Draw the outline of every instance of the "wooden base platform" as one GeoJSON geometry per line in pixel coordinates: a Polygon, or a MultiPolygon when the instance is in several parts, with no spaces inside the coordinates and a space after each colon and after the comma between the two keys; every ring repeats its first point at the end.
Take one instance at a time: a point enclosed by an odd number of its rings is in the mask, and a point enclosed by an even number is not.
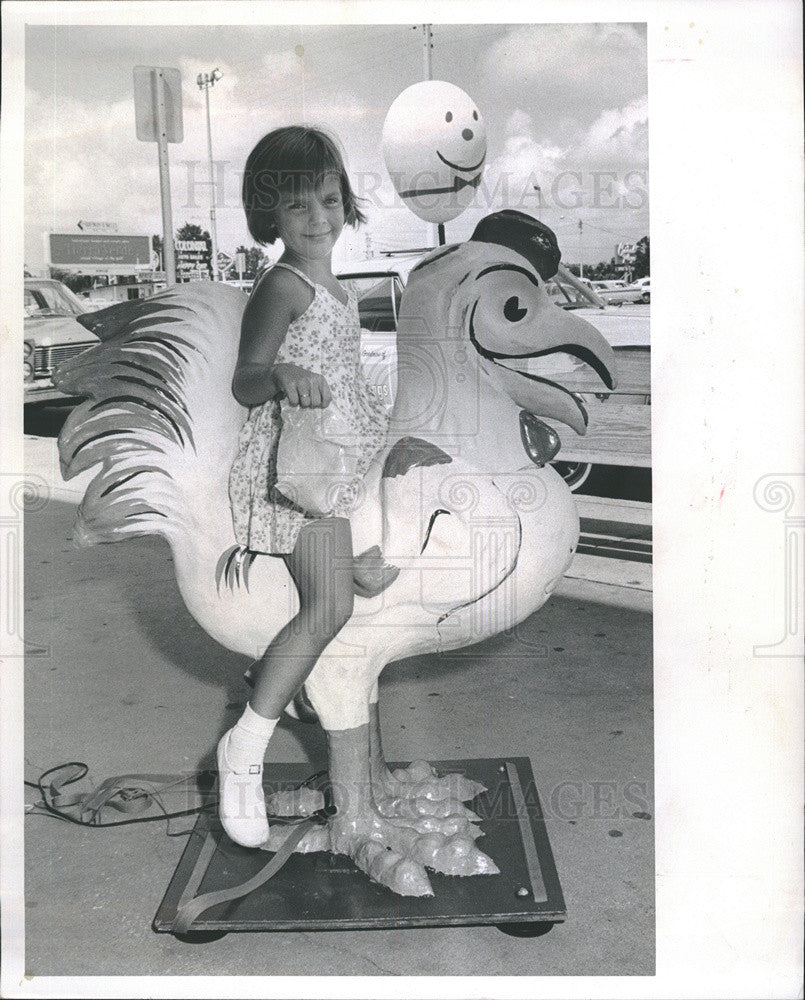
{"type": "MultiPolygon", "coordinates": [[[[192,943],[213,940],[229,932],[306,931],[346,929],[377,929],[491,924],[514,936],[539,936],[566,918],[566,910],[529,759],[519,757],[488,760],[457,760],[433,762],[440,773],[459,772],[484,784],[488,790],[469,805],[482,819],[479,846],[501,869],[498,875],[451,877],[428,872],[435,896],[423,898],[402,897],[373,882],[345,856],[322,853],[294,854],[267,883],[247,896],[211,907],[199,915],[186,934],[175,935],[192,943]]],[[[156,932],[173,933],[178,910],[190,898],[241,884],[254,876],[272,856],[268,852],[238,847],[224,834],[216,818],[200,816],[152,924],[156,932]]],[[[266,764],[263,781],[267,792],[291,788],[305,780],[314,768],[307,764],[266,764]]]]}

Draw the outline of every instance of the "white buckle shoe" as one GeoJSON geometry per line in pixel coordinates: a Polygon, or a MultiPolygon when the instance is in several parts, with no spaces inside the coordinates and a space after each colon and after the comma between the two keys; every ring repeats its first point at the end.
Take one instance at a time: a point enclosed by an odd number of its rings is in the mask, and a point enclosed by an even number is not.
{"type": "Polygon", "coordinates": [[[228,763],[227,750],[231,729],[222,736],[217,748],[217,763],[219,779],[219,815],[223,828],[232,841],[244,847],[259,847],[268,840],[269,832],[262,781],[263,764],[253,764],[242,770],[235,769],[228,763]]]}

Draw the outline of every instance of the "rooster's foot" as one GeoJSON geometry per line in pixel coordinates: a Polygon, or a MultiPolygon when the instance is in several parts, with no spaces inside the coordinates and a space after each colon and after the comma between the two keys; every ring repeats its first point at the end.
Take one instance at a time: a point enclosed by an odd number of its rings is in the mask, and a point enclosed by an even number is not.
{"type": "MultiPolygon", "coordinates": [[[[308,830],[294,849],[294,853],[310,853],[330,850],[330,834],[326,826],[316,825],[308,830]]],[[[276,853],[295,829],[295,825],[285,825],[272,822],[268,841],[260,849],[276,853]]]]}
{"type": "MultiPolygon", "coordinates": [[[[389,821],[370,809],[358,817],[336,817],[328,827],[318,826],[310,828],[295,849],[296,853],[330,852],[345,855],[374,880],[403,896],[429,896],[434,894],[425,867],[450,876],[466,876],[499,873],[496,864],[475,846],[471,836],[460,833],[422,832],[398,819],[389,821]]],[[[272,852],[277,851],[294,829],[293,825],[271,825],[270,839],[261,849],[272,852]]]]}
{"type": "Polygon", "coordinates": [[[420,896],[433,895],[425,867],[444,874],[465,876],[497,873],[498,869],[492,860],[475,846],[472,836],[462,832],[451,833],[422,831],[400,818],[390,819],[383,816],[374,807],[364,807],[358,815],[336,816],[330,824],[332,850],[347,855],[374,880],[402,895],[420,896]]]}
{"type": "Polygon", "coordinates": [[[274,792],[265,797],[267,811],[269,816],[282,817],[306,817],[323,808],[325,804],[323,792],[303,786],[299,788],[274,792]]]}
{"type": "MultiPolygon", "coordinates": [[[[481,833],[471,820],[477,819],[459,800],[474,796],[481,787],[455,775],[440,778],[429,765],[418,762],[392,776],[384,764],[378,740],[370,736],[368,724],[352,728],[328,730],[330,793],[328,800],[335,809],[325,826],[316,826],[306,832],[297,849],[302,852],[326,850],[347,856],[372,879],[403,896],[433,896],[426,868],[452,877],[499,873],[495,863],[475,846],[475,839],[481,833]],[[390,794],[395,787],[407,792],[403,795],[390,794]]],[[[269,794],[267,803],[270,814],[311,814],[323,801],[308,789],[269,794]]],[[[290,828],[276,821],[272,823],[268,850],[275,850],[284,842],[290,828]]]]}
{"type": "Polygon", "coordinates": [[[426,761],[418,760],[403,768],[397,768],[392,772],[384,767],[379,779],[386,794],[394,798],[406,798],[416,800],[424,810],[436,815],[444,815],[442,811],[445,807],[452,810],[452,803],[470,801],[487,790],[485,786],[458,773],[449,773],[442,776],[426,761]]]}

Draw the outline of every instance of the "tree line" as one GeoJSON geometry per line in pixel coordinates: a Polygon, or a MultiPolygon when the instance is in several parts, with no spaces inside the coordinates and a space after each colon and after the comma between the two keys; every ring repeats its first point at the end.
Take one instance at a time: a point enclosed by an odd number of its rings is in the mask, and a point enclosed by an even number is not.
{"type": "MultiPolygon", "coordinates": [[[[613,256],[610,260],[584,266],[584,275],[589,281],[619,279],[624,277],[624,263],[613,256]]],[[[630,268],[632,281],[650,275],[650,241],[647,235],[635,243],[635,256],[630,268]]],[[[244,280],[253,281],[268,258],[261,248],[239,245],[234,253],[244,253],[245,261],[244,280]]],[[[74,291],[79,293],[91,289],[95,284],[97,276],[52,268],[52,276],[61,281],[74,291]]],[[[176,240],[206,242],[211,259],[211,238],[209,232],[196,224],[187,222],[176,231],[176,240]]],[[[162,257],[163,242],[160,236],[152,235],[152,247],[159,259],[159,270],[165,269],[162,257]]],[[[118,277],[120,284],[136,283],[136,275],[118,277]]],[[[567,269],[579,276],[579,264],[570,264],[567,269]]],[[[228,272],[227,277],[232,278],[239,277],[234,265],[228,272]]]]}
{"type": "MultiPolygon", "coordinates": [[[[624,263],[614,256],[607,262],[600,262],[595,265],[584,265],[584,277],[590,281],[624,279],[624,263]]],[[[630,268],[630,280],[634,281],[650,275],[650,240],[648,236],[644,236],[635,243],[635,256],[630,268]]],[[[570,264],[567,269],[578,277],[580,270],[578,264],[570,264]]]]}

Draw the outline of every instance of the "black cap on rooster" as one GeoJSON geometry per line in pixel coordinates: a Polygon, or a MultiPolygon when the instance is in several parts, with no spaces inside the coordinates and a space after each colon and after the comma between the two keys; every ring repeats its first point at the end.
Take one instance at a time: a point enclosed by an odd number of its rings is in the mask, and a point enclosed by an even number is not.
{"type": "Polygon", "coordinates": [[[514,210],[505,210],[488,215],[478,223],[470,239],[474,241],[499,244],[508,247],[521,255],[529,261],[544,280],[551,278],[557,273],[561,255],[555,235],[551,229],[527,214],[514,210]]]}

